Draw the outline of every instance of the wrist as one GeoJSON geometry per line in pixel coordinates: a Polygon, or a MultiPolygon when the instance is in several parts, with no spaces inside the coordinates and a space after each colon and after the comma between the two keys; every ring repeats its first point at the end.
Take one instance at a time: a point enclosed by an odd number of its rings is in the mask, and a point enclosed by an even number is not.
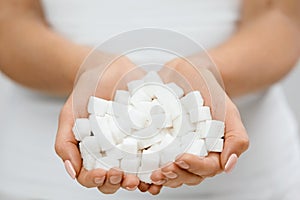
{"type": "Polygon", "coordinates": [[[66,77],[66,81],[68,88],[68,89],[70,92],[73,88],[74,84],[76,80],[77,73],[79,72],[80,68],[83,63],[85,59],[89,54],[91,52],[92,48],[85,46],[72,44],[73,48],[70,48],[70,51],[66,53],[63,59],[64,66],[62,66],[64,70],[63,73],[65,74],[62,74],[66,77]]]}
{"type": "Polygon", "coordinates": [[[228,52],[221,46],[216,48],[215,48],[208,51],[208,53],[215,65],[215,68],[210,70],[214,70],[213,74],[219,76],[220,81],[224,88],[224,89],[229,96],[231,96],[233,95],[231,90],[232,86],[232,80],[234,80],[234,70],[231,70],[232,63],[230,60],[229,52],[228,52]]]}

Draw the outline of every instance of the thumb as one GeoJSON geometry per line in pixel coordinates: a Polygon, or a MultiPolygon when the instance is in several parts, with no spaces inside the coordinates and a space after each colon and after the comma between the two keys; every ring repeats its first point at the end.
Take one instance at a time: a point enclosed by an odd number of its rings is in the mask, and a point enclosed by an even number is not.
{"type": "Polygon", "coordinates": [[[63,161],[65,165],[65,167],[70,176],[74,179],[76,178],[76,177],[79,173],[81,168],[82,162],[80,154],[78,147],[78,143],[75,138],[73,134],[72,129],[74,122],[72,108],[70,101],[71,98],[69,98],[62,110],[60,114],[58,130],[55,143],[55,150],[57,154],[63,161]]]}
{"type": "Polygon", "coordinates": [[[223,150],[221,154],[221,165],[225,172],[228,173],[232,171],[236,164],[239,156],[248,149],[249,145],[249,139],[246,131],[243,125],[238,111],[234,104],[231,101],[228,105],[225,122],[225,127],[224,146],[223,150]]]}

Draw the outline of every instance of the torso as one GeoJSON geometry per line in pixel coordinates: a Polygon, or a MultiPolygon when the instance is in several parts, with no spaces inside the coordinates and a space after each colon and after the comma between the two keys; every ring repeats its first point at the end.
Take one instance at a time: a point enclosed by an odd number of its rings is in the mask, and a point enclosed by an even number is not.
{"type": "MultiPolygon", "coordinates": [[[[147,1],[135,0],[111,1],[91,0],[87,1],[75,0],[42,0],[46,16],[53,29],[77,43],[94,46],[116,34],[128,30],[144,27],[168,28],[187,35],[208,48],[215,46],[223,42],[234,32],[239,16],[240,0],[228,0],[224,1],[212,0],[159,0],[147,1]]],[[[179,189],[164,189],[158,199],[206,199],[213,200],[220,199],[224,200],[247,199],[282,199],[294,181],[300,175],[294,172],[299,171],[299,146],[295,141],[296,133],[296,127],[291,114],[280,89],[276,86],[267,91],[237,100],[243,119],[251,140],[251,149],[240,158],[237,168],[231,175],[221,175],[207,180],[198,187],[183,187],[179,189]]],[[[53,146],[57,123],[57,117],[63,101],[34,94],[16,85],[10,85],[12,93],[3,94],[7,110],[7,114],[0,125],[0,129],[5,133],[0,143],[2,166],[0,184],[6,187],[0,187],[0,192],[11,194],[32,199],[94,199],[98,198],[113,199],[150,199],[151,197],[138,192],[132,193],[120,190],[116,195],[108,196],[101,195],[97,190],[84,190],[68,178],[59,159],[54,155],[53,146]]]]}

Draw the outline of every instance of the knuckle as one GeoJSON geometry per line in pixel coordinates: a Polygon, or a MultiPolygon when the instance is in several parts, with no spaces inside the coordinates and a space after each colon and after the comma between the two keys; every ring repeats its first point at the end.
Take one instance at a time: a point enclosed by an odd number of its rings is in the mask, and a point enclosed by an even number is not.
{"type": "Polygon", "coordinates": [[[63,145],[59,144],[61,143],[56,142],[54,146],[55,151],[57,155],[61,156],[63,151],[64,151],[64,149],[63,145]]]}
{"type": "Polygon", "coordinates": [[[249,137],[245,138],[247,137],[243,138],[240,139],[238,145],[239,143],[240,148],[244,151],[248,149],[250,144],[250,142],[248,138],[249,137]]]}

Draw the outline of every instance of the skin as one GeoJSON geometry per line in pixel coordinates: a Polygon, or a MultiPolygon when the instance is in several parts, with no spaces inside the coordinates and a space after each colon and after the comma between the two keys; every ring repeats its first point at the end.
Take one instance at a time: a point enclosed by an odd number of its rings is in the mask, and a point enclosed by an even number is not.
{"type": "MultiPolygon", "coordinates": [[[[240,156],[248,147],[249,143],[248,138],[235,105],[231,101],[228,97],[235,97],[267,88],[285,76],[294,66],[300,55],[300,0],[244,0],[241,16],[237,31],[224,43],[208,51],[218,66],[225,86],[226,95],[226,115],[225,119],[226,127],[224,151],[220,154],[212,153],[205,159],[196,158],[195,156],[186,154],[177,159],[176,162],[153,173],[152,178],[155,182],[164,181],[163,184],[150,184],[140,183],[136,177],[125,175],[120,171],[115,169],[107,171],[100,169],[89,171],[83,170],[77,143],[73,136],[71,129],[73,125],[72,96],[72,88],[76,73],[84,58],[88,55],[90,48],[72,42],[54,32],[48,25],[43,15],[43,11],[38,0],[0,0],[0,68],[3,73],[22,85],[47,93],[55,95],[70,95],[60,114],[59,127],[55,147],[56,151],[63,161],[70,160],[76,172],[76,178],[78,182],[87,187],[97,187],[101,192],[109,194],[116,192],[120,187],[127,189],[137,186],[142,191],[148,191],[152,194],[158,194],[163,186],[178,188],[181,184],[196,185],[202,182],[206,177],[210,177],[222,172],[230,155],[234,153],[240,156]],[[110,176],[120,176],[120,183],[110,184],[110,176]],[[189,169],[184,169],[179,166],[181,160],[189,165],[189,169]],[[95,178],[105,178],[102,184],[95,184],[95,178]],[[175,173],[177,178],[168,178],[169,172],[175,173]]],[[[123,74],[132,69],[133,65],[128,59],[122,58],[111,70],[115,77],[110,77],[102,84],[109,92],[101,97],[110,99],[112,91],[111,85],[123,74]],[[126,66],[120,70],[117,65],[126,66]]],[[[167,66],[181,74],[188,79],[194,74],[192,70],[183,70],[182,66],[187,64],[183,59],[176,59],[169,62],[167,66]]],[[[199,85],[196,79],[195,88],[199,85]]],[[[208,71],[206,76],[212,76],[208,71]]]]}

